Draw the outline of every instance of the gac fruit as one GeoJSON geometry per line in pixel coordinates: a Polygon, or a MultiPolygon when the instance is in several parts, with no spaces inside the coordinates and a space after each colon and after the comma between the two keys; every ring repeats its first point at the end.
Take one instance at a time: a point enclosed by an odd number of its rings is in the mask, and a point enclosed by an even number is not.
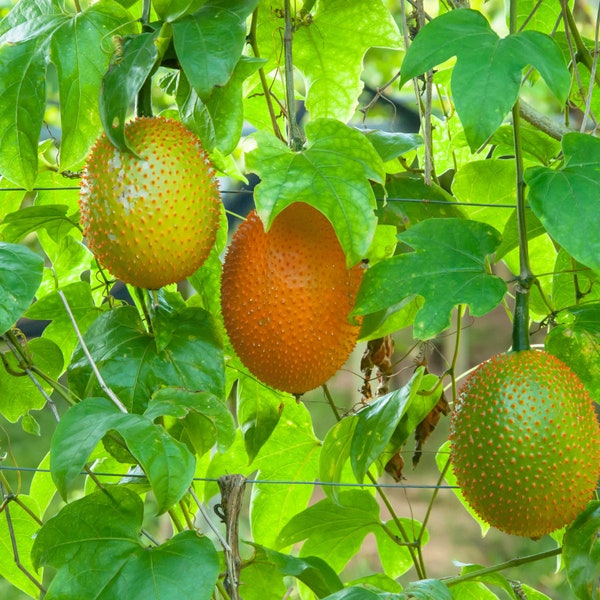
{"type": "Polygon", "coordinates": [[[451,460],[457,480],[466,500],[479,516],[491,525],[507,533],[534,538],[538,538],[568,524],[581,512],[592,497],[600,475],[600,429],[590,396],[577,376],[559,358],[542,351],[524,350],[496,356],[481,365],[470,375],[460,393],[451,420],[451,460]]]}
{"type": "Polygon", "coordinates": [[[275,218],[267,234],[256,211],[252,212],[235,233],[225,259],[222,280],[222,310],[226,329],[234,349],[246,367],[260,380],[271,387],[298,395],[323,384],[345,363],[356,343],[360,327],[348,321],[363,274],[361,264],[348,270],[342,248],[331,224],[323,214],[306,203],[298,202],[287,207],[275,218]]]}
{"type": "Polygon", "coordinates": [[[114,146],[104,134],[98,139],[89,156],[83,176],[80,193],[81,220],[87,245],[102,265],[124,282],[143,288],[154,289],[179,281],[194,273],[206,259],[215,241],[219,220],[220,198],[214,170],[197,137],[178,121],[158,117],[134,119],[125,126],[125,135],[133,153],[123,152],[114,146]]]}

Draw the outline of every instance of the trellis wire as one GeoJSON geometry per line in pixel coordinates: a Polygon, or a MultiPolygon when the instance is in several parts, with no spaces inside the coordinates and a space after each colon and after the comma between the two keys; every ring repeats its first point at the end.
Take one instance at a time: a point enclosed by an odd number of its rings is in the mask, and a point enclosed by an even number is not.
{"type": "MultiPolygon", "coordinates": [[[[370,483],[346,482],[332,482],[316,480],[310,481],[276,480],[248,479],[245,481],[250,484],[285,485],[311,485],[313,486],[375,488],[404,489],[458,489],[458,486],[444,485],[410,484],[394,483],[382,483],[374,484],[370,483]]],[[[50,473],[51,469],[42,469],[34,467],[20,467],[0,465],[0,471],[36,473],[50,473]]],[[[133,473],[107,473],[94,471],[94,475],[98,477],[133,478],[145,478],[145,474],[133,473]]],[[[219,478],[201,477],[194,477],[192,481],[202,482],[217,483],[219,478]]],[[[82,471],[80,475],[87,475],[86,471],[82,471]]]]}
{"type": "MultiPolygon", "coordinates": [[[[507,204],[477,203],[473,202],[450,201],[431,199],[407,198],[391,197],[385,198],[376,198],[376,201],[411,203],[452,206],[463,206],[508,209],[515,209],[515,205],[507,204]]],[[[33,188],[31,192],[46,191],[71,191],[80,190],[79,186],[70,186],[66,187],[45,187],[33,188]]],[[[254,194],[253,190],[240,189],[242,190],[220,190],[220,194],[254,194]]],[[[0,192],[26,192],[25,188],[0,188],[0,192]]]]}

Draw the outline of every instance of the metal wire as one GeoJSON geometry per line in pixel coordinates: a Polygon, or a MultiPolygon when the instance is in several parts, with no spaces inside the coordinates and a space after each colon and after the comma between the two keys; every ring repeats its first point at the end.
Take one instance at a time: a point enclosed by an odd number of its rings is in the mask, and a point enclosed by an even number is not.
{"type": "MultiPolygon", "coordinates": [[[[457,489],[459,486],[441,485],[412,484],[394,483],[382,483],[374,484],[370,483],[334,482],[330,482],[317,480],[311,481],[275,480],[253,479],[246,479],[247,483],[252,484],[283,485],[305,485],[318,486],[360,488],[378,488],[401,489],[457,489]]],[[[20,467],[0,465],[0,471],[39,473],[51,473],[50,469],[42,469],[31,467],[20,467]]],[[[107,473],[94,471],[94,475],[98,477],[133,478],[145,478],[145,474],[131,473],[107,473]]],[[[218,483],[218,478],[202,477],[195,477],[192,481],[218,483]]],[[[84,470],[80,475],[88,475],[84,470]]]]}

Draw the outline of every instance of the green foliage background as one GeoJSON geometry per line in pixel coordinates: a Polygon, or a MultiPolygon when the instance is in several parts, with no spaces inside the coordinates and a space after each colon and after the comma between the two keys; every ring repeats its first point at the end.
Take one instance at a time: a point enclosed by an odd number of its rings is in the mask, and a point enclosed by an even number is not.
{"type": "MultiPolygon", "coordinates": [[[[4,4],[0,32],[0,408],[4,424],[0,441],[0,571],[8,597],[57,599],[176,598],[428,599],[549,598],[544,592],[514,579],[509,567],[536,566],[535,585],[551,594],[552,556],[561,556],[562,598],[598,598],[600,513],[597,499],[567,528],[535,544],[523,543],[530,556],[495,565],[462,564],[442,576],[426,559],[430,522],[439,510],[450,524],[456,508],[437,499],[445,485],[455,486],[442,429],[428,444],[441,446],[421,499],[426,507],[418,520],[391,487],[386,465],[400,451],[409,457],[416,429],[445,398],[452,402],[460,382],[461,330],[470,318],[474,331],[494,309],[506,309],[508,332],[516,280],[523,282],[522,248],[526,245],[537,284],[531,288],[531,326],[538,342],[577,372],[596,402],[600,401],[600,210],[598,17],[591,4],[525,0],[457,7],[449,4],[374,0],[99,0],[22,0],[4,4]],[[370,260],[352,316],[362,316],[361,343],[395,339],[394,375],[368,403],[361,403],[357,379],[336,378],[331,385],[297,400],[255,380],[231,350],[221,318],[220,265],[229,239],[225,214],[215,247],[206,263],[185,282],[153,292],[128,288],[129,304],[115,297],[120,287],[86,247],[79,224],[77,184],[89,150],[103,129],[117,147],[127,152],[126,121],[149,111],[182,120],[199,138],[219,171],[225,206],[252,173],[261,178],[251,197],[266,229],[289,204],[302,200],[330,219],[350,265],[370,260]],[[218,518],[206,508],[219,502],[218,479],[235,473],[247,477],[239,597],[231,573],[231,551],[218,518]],[[525,193],[528,237],[520,236],[516,206],[525,193]],[[398,126],[397,111],[415,114],[420,131],[398,126]],[[44,324],[42,335],[28,338],[19,330],[29,323],[44,324]],[[359,565],[369,539],[379,562],[359,565]]],[[[464,516],[488,532],[453,486],[464,516]]],[[[508,544],[508,537],[492,531],[480,545],[508,544]]]]}

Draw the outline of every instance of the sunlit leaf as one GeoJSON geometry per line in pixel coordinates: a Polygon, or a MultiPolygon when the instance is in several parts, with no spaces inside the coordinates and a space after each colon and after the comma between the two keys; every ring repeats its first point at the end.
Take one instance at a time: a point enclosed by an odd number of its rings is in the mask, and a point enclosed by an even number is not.
{"type": "Polygon", "coordinates": [[[353,315],[368,314],[385,309],[412,295],[419,294],[425,301],[423,307],[418,311],[414,325],[414,336],[423,340],[432,338],[450,325],[450,313],[457,304],[468,304],[473,315],[480,316],[490,311],[500,303],[506,291],[506,284],[499,278],[487,272],[485,259],[499,245],[500,235],[495,229],[481,222],[450,219],[430,219],[419,223],[398,236],[401,241],[414,248],[414,252],[398,255],[378,263],[366,272],[353,311],[353,315]]]}
{"type": "Polygon", "coordinates": [[[376,220],[374,212],[375,198],[369,180],[383,182],[384,175],[383,164],[378,154],[365,137],[357,131],[331,119],[321,119],[308,122],[306,129],[307,143],[301,152],[293,152],[282,142],[266,132],[258,132],[251,137],[257,147],[246,155],[248,169],[258,174],[262,180],[256,189],[255,198],[258,213],[268,229],[277,215],[290,204],[297,201],[310,204],[325,214],[332,223],[346,254],[348,266],[354,266],[365,256],[375,232],[376,220]]]}
{"type": "Polygon", "coordinates": [[[600,237],[596,234],[600,227],[600,214],[597,200],[600,194],[600,140],[592,136],[576,133],[569,133],[563,137],[562,144],[565,160],[564,166],[558,170],[545,167],[532,167],[525,172],[525,180],[529,188],[528,201],[532,209],[550,235],[577,260],[595,270],[600,270],[600,237]]]}

